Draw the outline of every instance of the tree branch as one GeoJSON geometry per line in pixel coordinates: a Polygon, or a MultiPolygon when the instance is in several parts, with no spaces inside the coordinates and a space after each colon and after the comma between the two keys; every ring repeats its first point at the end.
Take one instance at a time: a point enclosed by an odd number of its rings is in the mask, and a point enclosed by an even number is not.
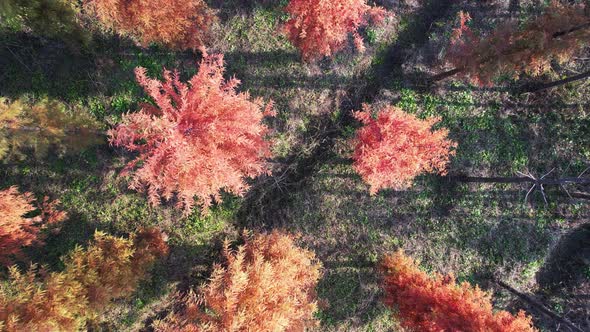
{"type": "Polygon", "coordinates": [[[552,36],[552,38],[556,38],[567,34],[581,30],[588,28],[590,28],[590,22],[584,24],[574,27],[573,27],[567,30],[555,33],[552,36]]]}
{"type": "Polygon", "coordinates": [[[552,185],[575,184],[590,184],[590,178],[582,177],[568,177],[553,179],[555,178],[536,178],[521,176],[523,177],[476,177],[457,175],[459,176],[449,176],[450,181],[473,183],[532,183],[538,185],[552,185]]]}
{"type": "Polygon", "coordinates": [[[511,293],[517,296],[526,302],[530,304],[536,308],[541,312],[554,319],[564,324],[574,331],[583,332],[583,330],[575,325],[567,319],[557,314],[548,308],[540,302],[534,298],[526,294],[520,292],[509,285],[498,279],[494,278],[495,283],[507,290],[511,293]]]}
{"type": "Polygon", "coordinates": [[[584,79],[590,77],[590,71],[586,71],[588,72],[583,73],[573,76],[560,80],[544,84],[539,85],[525,86],[520,89],[520,93],[532,92],[536,92],[547,89],[565,84],[584,79]]]}
{"type": "MultiPolygon", "coordinates": [[[[430,78],[430,82],[436,82],[447,78],[456,75],[466,69],[464,68],[455,68],[450,70],[436,75],[430,78]]],[[[564,31],[557,32],[552,35],[552,39],[554,39],[577,31],[585,29],[590,28],[590,22],[584,24],[576,26],[564,31]]],[[[573,81],[581,79],[587,77],[577,78],[576,77],[581,75],[577,75],[573,77],[570,80],[559,84],[564,84],[573,81]]],[[[503,54],[497,56],[508,55],[517,52],[521,50],[511,50],[510,52],[503,54]]],[[[492,60],[492,57],[482,59],[481,63],[485,63],[492,60]]],[[[538,89],[541,90],[555,86],[554,84],[550,86],[538,89]]],[[[532,90],[527,92],[533,92],[532,90]]],[[[537,89],[533,91],[538,91],[537,89]]]]}

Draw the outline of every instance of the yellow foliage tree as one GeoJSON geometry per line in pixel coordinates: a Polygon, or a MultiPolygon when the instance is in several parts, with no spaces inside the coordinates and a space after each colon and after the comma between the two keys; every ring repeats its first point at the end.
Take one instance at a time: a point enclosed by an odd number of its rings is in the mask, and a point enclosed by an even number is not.
{"type": "Polygon", "coordinates": [[[69,110],[63,103],[54,100],[44,99],[34,104],[30,104],[22,100],[16,100],[11,102],[4,98],[0,98],[0,159],[12,159],[21,160],[26,157],[25,150],[32,150],[35,157],[40,158],[45,157],[51,148],[55,148],[60,155],[70,151],[79,151],[91,145],[105,141],[98,132],[99,123],[86,113],[69,110]]]}
{"type": "Polygon", "coordinates": [[[274,231],[268,235],[244,236],[246,243],[235,251],[231,251],[227,243],[223,254],[226,261],[224,265],[216,265],[208,284],[201,288],[198,293],[191,292],[186,296],[180,297],[180,303],[183,309],[170,315],[166,319],[155,324],[156,330],[170,332],[185,331],[200,332],[277,331],[301,331],[316,324],[313,314],[317,309],[315,288],[320,277],[321,265],[317,262],[313,253],[297,247],[292,236],[274,231]]]}
{"type": "Polygon", "coordinates": [[[115,237],[99,232],[95,233],[94,242],[85,250],[79,247],[75,249],[64,259],[65,267],[63,272],[48,273],[34,266],[25,273],[20,272],[17,267],[10,268],[10,279],[0,284],[0,331],[7,332],[30,331],[75,331],[82,330],[89,319],[93,319],[105,309],[111,300],[131,295],[140,281],[146,277],[147,270],[157,258],[166,254],[168,249],[164,235],[155,229],[140,231],[128,239],[115,237]]]}

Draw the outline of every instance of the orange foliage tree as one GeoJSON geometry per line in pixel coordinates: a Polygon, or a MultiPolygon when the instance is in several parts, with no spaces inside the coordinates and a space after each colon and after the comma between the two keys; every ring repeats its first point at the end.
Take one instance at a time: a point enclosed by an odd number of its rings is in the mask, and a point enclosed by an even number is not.
{"type": "Polygon", "coordinates": [[[85,7],[92,13],[107,27],[121,34],[134,37],[141,46],[145,47],[152,43],[159,43],[175,49],[191,49],[195,50],[203,47],[207,39],[209,29],[216,18],[213,12],[203,0],[85,0],[85,7]]]}
{"type": "Polygon", "coordinates": [[[347,45],[349,33],[353,35],[355,47],[362,52],[364,48],[362,38],[357,30],[371,20],[378,22],[384,18],[385,10],[379,7],[372,7],[366,4],[366,0],[342,0],[338,1],[324,0],[291,0],[286,8],[286,12],[291,16],[284,27],[289,39],[300,51],[304,60],[316,60],[324,56],[329,56],[343,49],[347,45]]]}
{"type": "Polygon", "coordinates": [[[394,254],[386,256],[382,261],[381,270],[383,275],[384,303],[388,306],[395,309],[402,325],[406,328],[418,331],[472,331],[513,332],[536,331],[532,324],[532,319],[521,310],[516,317],[505,311],[492,312],[491,295],[465,282],[457,285],[452,275],[444,276],[436,274],[432,277],[420,270],[417,263],[400,250],[394,254]]]}
{"type": "Polygon", "coordinates": [[[205,212],[214,199],[221,202],[219,191],[223,189],[240,196],[248,187],[243,178],[256,176],[267,171],[265,159],[270,156],[269,142],[264,139],[269,129],[262,123],[264,115],[272,115],[272,102],[263,110],[263,99],[251,99],[248,93],[236,93],[236,87],[240,84],[238,79],[223,80],[223,56],[205,56],[200,65],[198,73],[186,84],[179,81],[178,74],[164,71],[164,82],[147,78],[143,67],[136,70],[137,79],[154,101],[156,105],[144,104],[140,112],[125,115],[121,124],[109,132],[111,143],[139,153],[139,157],[128,165],[128,169],[134,168],[141,161],[141,167],[135,171],[130,187],[137,190],[146,188],[151,202],[157,206],[162,198],[170,200],[176,192],[179,207],[183,207],[188,214],[196,199],[205,212]]]}
{"type": "Polygon", "coordinates": [[[356,171],[370,186],[370,193],[374,194],[384,188],[403,189],[411,185],[414,178],[424,172],[436,172],[444,174],[451,155],[455,153],[456,144],[447,138],[448,130],[444,129],[433,130],[433,126],[439,122],[439,118],[433,118],[422,120],[413,115],[405,113],[397,107],[387,106],[378,113],[376,119],[371,116],[371,107],[364,104],[363,111],[354,112],[354,117],[365,125],[356,132],[356,144],[353,156],[353,166],[356,171]]]}
{"type": "Polygon", "coordinates": [[[155,229],[142,230],[128,239],[113,237],[100,232],[95,233],[94,242],[85,250],[79,247],[72,251],[64,260],[65,268],[63,272],[40,273],[35,266],[24,274],[15,267],[10,268],[10,279],[0,287],[0,330],[8,332],[27,331],[76,331],[83,330],[89,319],[95,319],[97,315],[104,311],[109,302],[114,299],[127,297],[135,290],[139,282],[145,278],[148,269],[157,258],[166,254],[168,249],[163,234],[155,229]]]}
{"type": "Polygon", "coordinates": [[[156,331],[187,331],[202,332],[233,331],[302,331],[307,327],[316,326],[313,314],[317,308],[315,288],[320,277],[321,265],[316,261],[313,253],[297,247],[292,236],[275,231],[267,235],[245,236],[245,244],[236,251],[230,251],[227,243],[223,254],[226,261],[224,265],[216,265],[209,282],[196,295],[193,291],[181,298],[182,310],[171,314],[166,319],[155,324],[156,331]]]}
{"type": "Polygon", "coordinates": [[[19,193],[18,188],[14,186],[0,192],[0,264],[7,265],[12,263],[12,257],[23,259],[22,247],[42,244],[44,235],[41,231],[49,227],[55,227],[52,229],[57,230],[55,226],[66,218],[65,212],[57,211],[56,206],[60,201],[50,202],[46,196],[40,207],[41,215],[34,217],[26,217],[24,216],[38,209],[33,205],[34,199],[31,193],[19,193]]]}
{"type": "Polygon", "coordinates": [[[446,55],[446,62],[456,68],[438,76],[443,78],[452,74],[458,74],[468,79],[475,84],[486,86],[491,85],[493,79],[501,75],[511,75],[516,78],[523,72],[533,76],[538,76],[550,69],[551,61],[555,60],[561,63],[568,61],[573,55],[587,45],[590,38],[590,18],[587,14],[584,5],[564,5],[554,0],[543,14],[520,27],[517,22],[512,21],[502,24],[488,36],[480,36],[472,31],[466,24],[471,20],[470,15],[463,12],[459,13],[460,26],[454,30],[449,49],[446,55]]]}

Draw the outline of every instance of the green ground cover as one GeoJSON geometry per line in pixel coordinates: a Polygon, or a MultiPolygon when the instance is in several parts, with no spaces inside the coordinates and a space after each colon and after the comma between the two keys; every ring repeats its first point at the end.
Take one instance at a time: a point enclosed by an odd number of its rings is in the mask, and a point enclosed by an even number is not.
{"type": "MultiPolygon", "coordinates": [[[[513,176],[521,170],[540,175],[553,169],[562,176],[577,175],[585,169],[590,158],[590,114],[588,110],[589,83],[561,87],[548,93],[518,96],[503,88],[516,84],[506,78],[497,89],[483,89],[450,81],[425,91],[403,64],[422,70],[426,63],[407,54],[428,54],[428,42],[444,38],[460,6],[442,2],[422,8],[390,7],[400,15],[380,29],[365,31],[369,45],[365,54],[347,52],[316,64],[302,64],[296,50],[277,32],[285,17],[278,4],[247,8],[222,6],[213,51],[224,53],[228,77],[234,75],[242,81],[240,89],[276,103],[277,117],[269,122],[274,131],[276,163],[279,170],[303,164],[305,171],[292,182],[275,173],[276,183],[266,190],[267,178],[252,181],[253,189],[245,198],[228,197],[205,218],[196,210],[187,218],[170,206],[151,207],[143,194],[128,190],[126,179],[118,176],[130,155],[107,144],[106,140],[76,153],[51,154],[22,161],[5,160],[0,166],[0,188],[17,185],[24,191],[59,199],[70,217],[59,234],[49,239],[44,247],[28,252],[34,260],[60,270],[59,258],[77,245],[85,245],[96,229],[115,234],[129,233],[141,226],[159,225],[169,236],[171,255],[160,263],[131,300],[118,302],[96,325],[97,330],[127,331],[146,329],[150,322],[167,311],[174,291],[204,282],[225,238],[236,239],[241,229],[263,230],[281,228],[300,233],[303,246],[313,249],[326,268],[317,293],[326,303],[317,314],[322,323],[318,331],[397,331],[389,311],[379,303],[379,286],[375,266],[381,256],[400,247],[419,259],[428,270],[449,273],[496,293],[498,309],[531,309],[491,281],[495,276],[519,289],[542,297],[561,314],[571,303],[568,292],[545,292],[537,276],[546,266],[552,250],[563,236],[588,221],[590,210],[586,202],[569,198],[558,188],[547,189],[548,205],[537,192],[525,203],[526,184],[461,184],[439,176],[420,176],[413,187],[405,191],[384,191],[373,197],[351,167],[349,142],[355,127],[344,115],[362,102],[391,103],[422,117],[437,115],[459,147],[448,172],[452,175],[489,176],[513,176]],[[336,131],[329,145],[315,154],[325,141],[327,129],[336,131]]],[[[105,130],[147,98],[132,76],[135,66],[147,67],[149,75],[158,76],[163,68],[177,68],[185,79],[195,73],[198,57],[190,52],[172,52],[156,46],[141,50],[128,41],[105,35],[88,50],[77,52],[60,43],[4,31],[0,53],[0,96],[36,101],[47,96],[92,114],[105,130]]],[[[541,329],[553,330],[553,322],[531,310],[541,329]]],[[[587,285],[590,273],[585,272],[587,285]]]]}

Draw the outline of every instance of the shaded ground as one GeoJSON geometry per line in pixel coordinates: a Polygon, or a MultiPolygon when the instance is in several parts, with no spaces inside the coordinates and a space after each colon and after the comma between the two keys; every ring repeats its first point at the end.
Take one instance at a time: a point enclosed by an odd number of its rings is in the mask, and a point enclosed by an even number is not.
{"type": "MultiPolygon", "coordinates": [[[[151,208],[143,195],[127,190],[125,179],[117,176],[129,156],[104,144],[90,148],[78,154],[6,163],[0,167],[0,188],[15,184],[40,196],[47,194],[60,199],[71,217],[63,231],[30,257],[59,270],[59,257],[90,238],[96,228],[117,234],[129,232],[140,226],[159,225],[170,235],[171,256],[156,267],[151,280],[145,283],[132,299],[118,302],[96,325],[98,330],[141,330],[167,311],[174,291],[201,284],[206,279],[224,238],[235,239],[243,226],[255,230],[282,228],[301,233],[303,245],[314,250],[326,268],[317,293],[330,304],[317,313],[323,324],[317,331],[398,331],[387,309],[381,306],[375,264],[383,254],[401,248],[420,260],[429,271],[449,272],[497,293],[497,309],[528,309],[542,329],[555,330],[554,322],[489,283],[492,275],[525,292],[534,293],[561,314],[582,325],[587,320],[588,264],[584,259],[587,222],[590,212],[587,202],[568,198],[548,190],[549,206],[544,206],[540,197],[534,195],[530,204],[525,204],[526,185],[457,184],[437,176],[421,176],[408,191],[385,191],[372,197],[350,165],[350,143],[356,124],[351,120],[349,111],[360,107],[361,102],[392,103],[422,117],[438,115],[460,146],[448,172],[452,174],[511,176],[524,169],[541,175],[556,167],[555,175],[576,175],[586,168],[590,155],[590,118],[588,111],[589,84],[577,84],[538,94],[518,96],[510,94],[511,80],[500,81],[497,88],[482,89],[449,80],[427,90],[422,79],[432,72],[458,9],[468,8],[482,29],[491,27],[499,20],[527,15],[539,7],[534,1],[497,1],[485,6],[475,2],[431,1],[422,6],[417,2],[382,1],[399,16],[368,40],[368,51],[362,55],[346,53],[318,64],[302,64],[295,50],[277,32],[284,16],[274,2],[235,1],[213,3],[220,11],[222,22],[216,29],[215,51],[224,52],[229,76],[235,75],[252,95],[275,100],[278,116],[269,123],[275,130],[275,175],[255,180],[245,199],[229,197],[205,219],[196,212],[186,218],[168,206],[151,208]]],[[[127,41],[106,37],[89,52],[74,53],[59,44],[5,33],[0,56],[0,96],[39,98],[46,95],[85,108],[107,127],[145,97],[133,79],[133,68],[144,65],[153,76],[164,68],[179,68],[184,78],[194,74],[197,55],[134,47],[127,41]]],[[[582,59],[540,79],[545,80],[590,65],[582,59]]]]}

